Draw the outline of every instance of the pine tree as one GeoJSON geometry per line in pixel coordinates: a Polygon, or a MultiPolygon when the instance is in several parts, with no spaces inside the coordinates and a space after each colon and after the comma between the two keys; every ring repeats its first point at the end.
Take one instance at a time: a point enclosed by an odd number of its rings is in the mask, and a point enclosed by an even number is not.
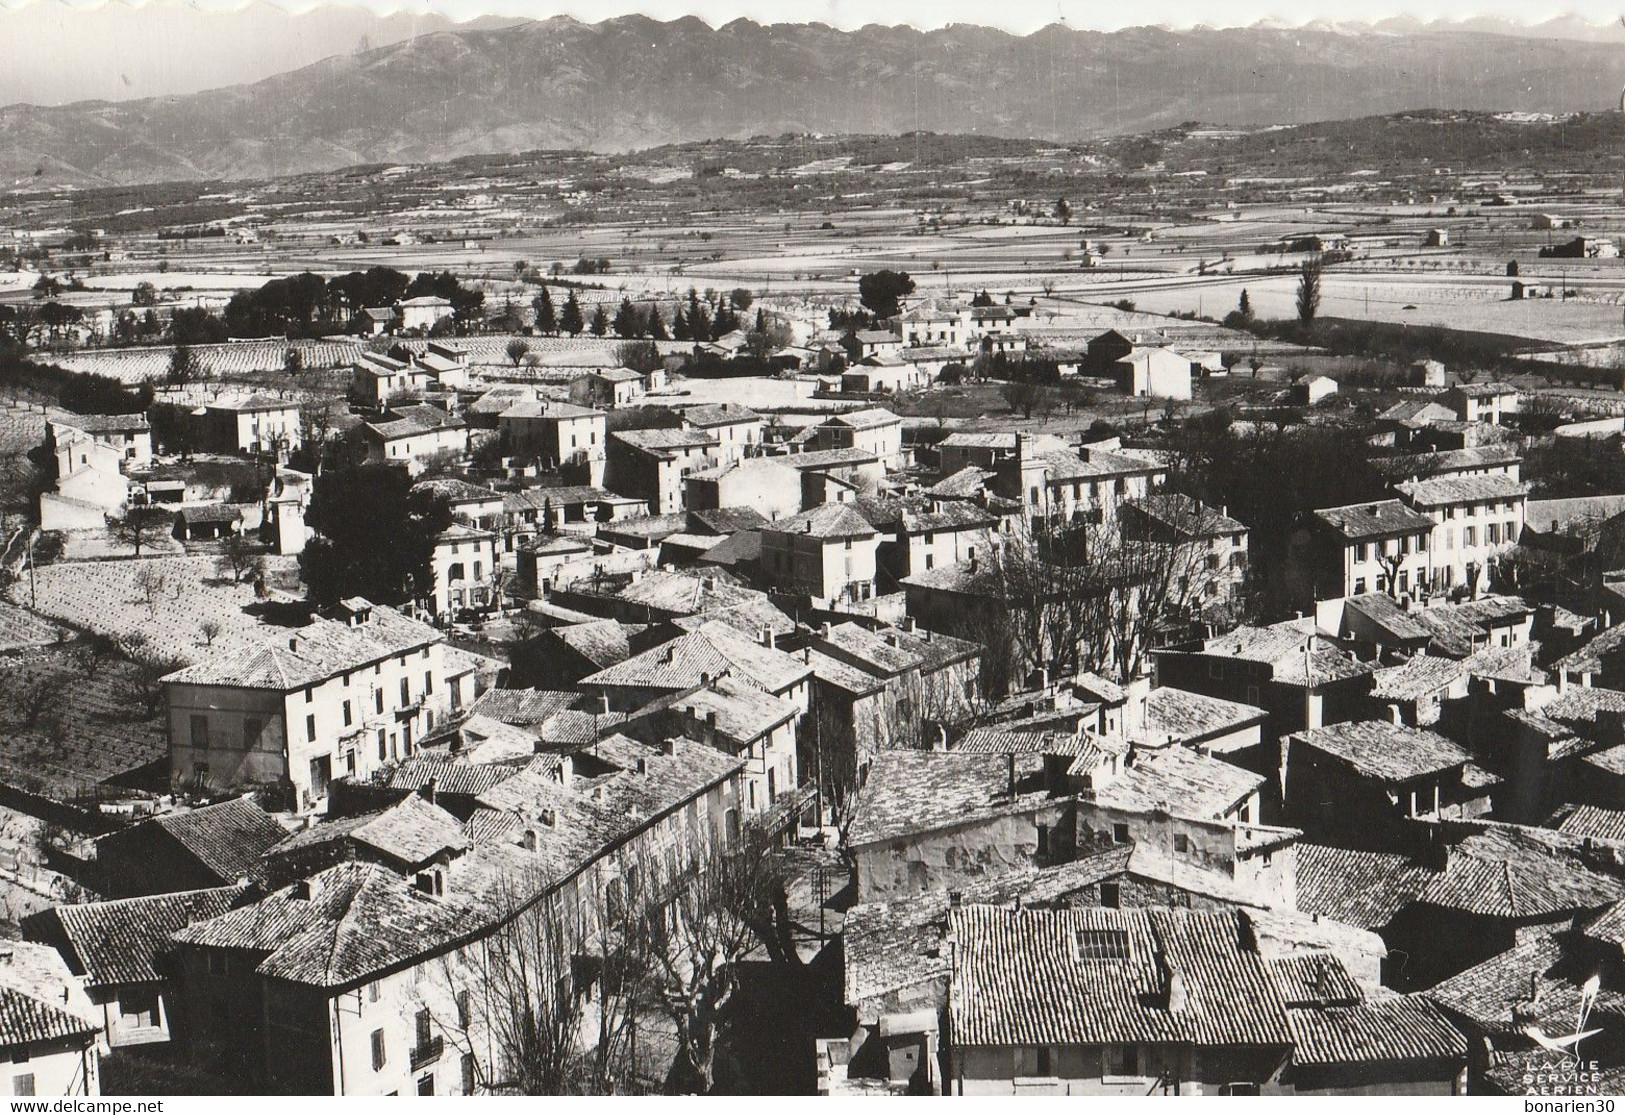
{"type": "Polygon", "coordinates": [[[1245,288],[1241,291],[1238,303],[1238,313],[1243,322],[1250,322],[1253,318],[1253,313],[1248,292],[1245,288]]]}
{"type": "Polygon", "coordinates": [[[539,334],[548,335],[556,334],[558,330],[558,324],[551,298],[548,288],[544,284],[533,303],[535,311],[535,329],[539,334]]]}
{"type": "Polygon", "coordinates": [[[640,335],[646,334],[651,340],[662,341],[670,339],[667,329],[659,309],[656,305],[650,309],[640,335]]]}
{"type": "MultiPolygon", "coordinates": [[[[681,305],[679,305],[674,316],[671,332],[673,339],[680,341],[687,341],[692,340],[692,332],[687,318],[681,305]]],[[[651,336],[653,332],[651,327],[651,336]]]]}
{"type": "Polygon", "coordinates": [[[754,331],[759,332],[765,332],[766,328],[765,310],[758,308],[758,312],[755,320],[754,331]]]}
{"type": "Polygon", "coordinates": [[[601,302],[596,308],[592,316],[589,327],[590,332],[595,336],[602,337],[608,333],[610,328],[610,320],[601,302]]]}
{"type": "Polygon", "coordinates": [[[697,342],[704,342],[712,339],[712,331],[710,318],[704,306],[696,302],[691,305],[689,319],[689,330],[693,339],[697,342]]]}
{"type": "Polygon", "coordinates": [[[623,338],[634,338],[640,335],[640,330],[637,312],[628,298],[624,298],[613,320],[612,327],[616,335],[623,338]]]}
{"type": "Polygon", "coordinates": [[[559,319],[559,328],[573,337],[579,335],[585,327],[582,311],[574,291],[571,291],[559,319]]]}

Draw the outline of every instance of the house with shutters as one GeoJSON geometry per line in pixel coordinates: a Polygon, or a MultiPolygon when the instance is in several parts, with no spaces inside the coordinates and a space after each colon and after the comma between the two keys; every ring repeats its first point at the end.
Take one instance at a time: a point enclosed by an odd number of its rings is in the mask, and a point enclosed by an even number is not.
{"type": "Polygon", "coordinates": [[[828,603],[855,603],[873,599],[877,592],[877,560],[881,534],[864,516],[847,504],[821,504],[808,511],[776,521],[761,528],[761,568],[772,583],[783,590],[828,603]]]}
{"type": "Polygon", "coordinates": [[[290,629],[212,656],[164,677],[172,784],[208,792],[265,787],[285,793],[292,808],[305,813],[320,808],[334,779],[365,778],[382,765],[412,755],[419,740],[439,722],[476,698],[476,667],[463,656],[450,656],[441,632],[391,609],[354,597],[304,627],[290,629]]]}

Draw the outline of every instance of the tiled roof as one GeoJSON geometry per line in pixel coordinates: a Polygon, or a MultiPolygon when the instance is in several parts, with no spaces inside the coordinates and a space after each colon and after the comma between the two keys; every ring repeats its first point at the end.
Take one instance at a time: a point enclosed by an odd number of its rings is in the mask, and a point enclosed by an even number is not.
{"type": "MultiPolygon", "coordinates": [[[[1532,935],[1508,950],[1439,983],[1424,994],[1451,1015],[1461,1017],[1492,1036],[1515,1036],[1520,1044],[1527,1040],[1527,1028],[1537,1026],[1552,1036],[1570,1033],[1581,1007],[1584,980],[1591,973],[1576,974],[1565,960],[1565,951],[1560,941],[1550,935],[1532,935]],[[1538,998],[1531,997],[1538,985],[1538,998]]],[[[1625,1015],[1625,996],[1605,987],[1595,998],[1591,1010],[1593,1025],[1606,1018],[1615,1030],[1625,1015]]]]}
{"type": "Polygon", "coordinates": [[[909,534],[985,530],[998,525],[999,517],[972,502],[956,500],[941,504],[939,509],[906,502],[894,502],[888,506],[871,509],[866,508],[866,517],[878,527],[909,534]]]}
{"type": "Polygon", "coordinates": [[[578,693],[537,689],[491,689],[482,694],[469,708],[469,713],[486,716],[504,723],[527,726],[541,723],[560,710],[571,707],[582,699],[578,693]]]}
{"type": "Polygon", "coordinates": [[[1265,780],[1252,772],[1176,745],[1157,751],[1139,751],[1119,775],[1094,789],[1094,800],[1103,806],[1137,812],[1163,810],[1197,818],[1220,819],[1260,789],[1265,780]]]}
{"type": "Polygon", "coordinates": [[[510,725],[479,714],[471,713],[453,721],[444,723],[422,737],[421,747],[450,753],[468,762],[483,763],[521,761],[533,756],[538,749],[537,728],[510,725]]]}
{"type": "Polygon", "coordinates": [[[1311,635],[1292,620],[1264,627],[1241,626],[1227,633],[1211,637],[1204,642],[1201,653],[1274,666],[1273,681],[1300,686],[1311,680],[1318,685],[1364,676],[1376,668],[1375,663],[1362,663],[1335,649],[1325,638],[1314,637],[1309,665],[1312,670],[1312,680],[1305,672],[1305,646],[1310,643],[1311,635]]]}
{"type": "Polygon", "coordinates": [[[1269,714],[1265,709],[1171,687],[1159,687],[1148,694],[1145,707],[1146,720],[1143,738],[1148,743],[1161,744],[1167,742],[1186,743],[1200,741],[1266,720],[1269,714]]]}
{"type": "Polygon", "coordinates": [[[385,784],[391,789],[418,792],[432,779],[436,780],[436,793],[475,798],[517,773],[520,768],[516,765],[472,763],[442,756],[419,754],[405,760],[388,772],[385,784]]]}
{"type": "Polygon", "coordinates": [[[924,490],[925,496],[946,499],[969,499],[984,491],[988,481],[995,477],[995,473],[973,466],[967,466],[940,480],[934,485],[924,490]]]}
{"type": "Polygon", "coordinates": [[[748,408],[730,403],[722,404],[704,404],[685,408],[682,412],[683,420],[691,425],[702,428],[708,428],[762,421],[761,416],[748,408]]]}
{"type": "Polygon", "coordinates": [[[726,672],[736,673],[770,692],[781,692],[811,674],[811,668],[799,659],[753,640],[723,622],[709,621],[690,632],[582,679],[581,685],[591,687],[617,686],[674,690],[691,688],[726,672]]]}
{"type": "Polygon", "coordinates": [[[190,524],[231,523],[241,520],[243,516],[241,509],[232,505],[220,503],[210,503],[187,506],[179,508],[176,513],[179,518],[190,524]]]}
{"type": "Polygon", "coordinates": [[[495,910],[451,897],[431,898],[415,891],[403,877],[383,866],[347,861],[272,893],[260,901],[178,931],[173,939],[182,944],[263,953],[255,971],[267,977],[329,989],[349,987],[470,938],[488,926],[495,910]]]}
{"type": "Polygon", "coordinates": [[[1452,392],[1468,398],[1488,398],[1497,396],[1512,395],[1518,394],[1518,389],[1510,384],[1502,382],[1489,382],[1491,383],[1458,384],[1451,388],[1452,392]]]}
{"type": "Polygon", "coordinates": [[[657,457],[670,457],[673,451],[717,446],[717,439],[701,431],[676,428],[653,428],[648,429],[617,431],[610,434],[612,442],[618,441],[637,451],[657,457]]]}
{"type": "Polygon", "coordinates": [[[414,491],[428,491],[452,504],[463,503],[481,503],[496,502],[504,499],[503,494],[490,488],[454,478],[424,480],[412,486],[414,491]]]}
{"type": "MultiPolygon", "coordinates": [[[[668,713],[673,713],[713,727],[726,738],[741,744],[750,744],[799,715],[798,705],[771,695],[753,685],[725,675],[696,688],[663,696],[631,714],[621,726],[623,732],[639,736],[639,725],[654,727],[671,722],[668,713]]],[[[671,734],[693,734],[696,729],[671,734]]]]}
{"type": "MultiPolygon", "coordinates": [[[[824,426],[837,425],[857,429],[866,429],[899,423],[903,420],[898,415],[883,408],[866,408],[835,415],[825,420],[824,426]]],[[[900,338],[890,334],[885,334],[891,341],[900,343],[900,338]]]]}
{"type": "Polygon", "coordinates": [[[600,669],[623,661],[630,655],[629,638],[631,631],[640,629],[632,625],[625,625],[611,618],[587,623],[562,626],[551,629],[543,636],[552,638],[568,647],[600,669]]]}
{"type": "Polygon", "coordinates": [[[1324,755],[1334,757],[1361,775],[1385,783],[1398,783],[1458,768],[1472,757],[1455,743],[1433,732],[1385,721],[1341,722],[1290,736],[1292,747],[1307,746],[1324,755]]]}
{"type": "Polygon", "coordinates": [[[62,412],[49,420],[52,426],[71,428],[87,434],[125,432],[148,429],[150,425],[145,414],[140,413],[118,414],[76,414],[62,412]]]}
{"type": "Polygon", "coordinates": [[[1047,911],[971,906],[949,912],[957,965],[949,1001],[955,1043],[965,1046],[1078,1045],[1129,1043],[1189,1043],[1197,1045],[1290,1045],[1291,1031],[1241,913],[1211,913],[1169,909],[1074,909],[1047,911]],[[1170,1001],[1171,983],[1178,983],[1184,1001],[1170,1001]]]}
{"type": "MultiPolygon", "coordinates": [[[[1293,1065],[1302,1068],[1344,1067],[1425,1062],[1446,1062],[1457,1068],[1465,1065],[1468,1051],[1467,1037],[1454,1026],[1424,996],[1381,993],[1373,999],[1320,1005],[1311,1002],[1289,1006],[1287,1014],[1293,1040],[1293,1065]]],[[[1272,974],[1283,961],[1271,961],[1272,974]]]]}
{"type": "Polygon", "coordinates": [[[1413,510],[1398,500],[1384,500],[1314,511],[1316,517],[1348,540],[1356,540],[1406,534],[1417,534],[1431,531],[1434,524],[1432,519],[1413,510]]]}
{"type": "Polygon", "coordinates": [[[737,579],[725,571],[708,571],[702,574],[675,571],[653,570],[643,574],[639,580],[624,587],[616,596],[624,604],[638,606],[675,616],[702,614],[715,608],[732,606],[765,598],[765,594],[736,583],[737,579]]]}
{"type": "Polygon", "coordinates": [[[1387,925],[1400,910],[1414,901],[1435,872],[1403,855],[1346,849],[1301,842],[1296,845],[1298,910],[1369,930],[1387,925]]]}
{"type": "Polygon", "coordinates": [[[1093,672],[1082,671],[1072,679],[1073,688],[1084,696],[1108,705],[1116,705],[1124,703],[1127,699],[1127,690],[1120,685],[1093,672]]]}
{"type": "Polygon", "coordinates": [[[771,523],[761,528],[764,533],[804,535],[825,539],[874,536],[878,531],[865,518],[847,503],[820,504],[807,511],[771,523]]]}
{"type": "Polygon", "coordinates": [[[1436,479],[1401,482],[1394,489],[1415,506],[1427,508],[1474,502],[1518,500],[1526,496],[1529,489],[1528,485],[1509,476],[1497,473],[1486,475],[1453,476],[1436,479]]]}
{"type": "Polygon", "coordinates": [[[764,630],[771,631],[775,637],[784,636],[796,630],[797,623],[776,606],[765,594],[754,593],[734,603],[710,605],[700,614],[675,616],[670,621],[673,626],[685,631],[692,631],[706,623],[714,621],[733,627],[749,638],[759,638],[764,630]]]}
{"type": "Polygon", "coordinates": [[[100,1029],[99,1015],[75,980],[63,958],[50,946],[12,940],[0,955],[0,1045],[25,1047],[32,1043],[87,1037],[100,1029]]]}
{"type": "Polygon", "coordinates": [[[1467,674],[1468,670],[1465,661],[1419,653],[1403,665],[1377,670],[1374,675],[1375,683],[1371,696],[1377,700],[1412,701],[1441,691],[1467,674]]]}
{"type": "Polygon", "coordinates": [[[370,620],[356,627],[318,617],[305,627],[284,631],[242,648],[206,658],[163,679],[167,683],[292,691],[394,656],[443,641],[441,633],[388,607],[374,606],[370,620]]]}
{"type": "Polygon", "coordinates": [[[469,842],[458,819],[416,793],[383,810],[322,822],[289,837],[267,855],[273,859],[294,859],[314,848],[340,843],[360,846],[374,850],[409,867],[417,866],[448,850],[458,852],[468,849],[469,842]]]}
{"type": "Polygon", "coordinates": [[[160,815],[124,833],[139,832],[151,826],[165,833],[220,879],[233,882],[243,877],[262,853],[285,838],[288,831],[247,796],[204,807],[160,815]]]}
{"type": "Polygon", "coordinates": [[[1431,905],[1487,917],[1514,919],[1548,919],[1601,908],[1625,897],[1625,880],[1586,867],[1577,857],[1560,849],[1567,843],[1547,830],[1523,829],[1502,825],[1488,826],[1449,848],[1446,866],[1423,889],[1418,900],[1431,905]]]}
{"type": "Polygon", "coordinates": [[[24,931],[29,937],[66,947],[68,959],[75,972],[82,975],[87,989],[158,982],[166,977],[159,971],[159,958],[172,948],[171,935],[185,926],[226,913],[243,895],[244,887],[234,886],[98,902],[61,905],[24,919],[24,931]]]}
{"type": "Polygon", "coordinates": [[[534,418],[561,419],[574,419],[604,417],[603,412],[573,403],[530,396],[518,400],[499,413],[499,419],[530,419],[534,418]]]}
{"type": "Polygon", "coordinates": [[[1625,648],[1625,624],[1617,624],[1594,636],[1576,650],[1552,663],[1552,670],[1567,673],[1599,673],[1625,648]]]}
{"type": "MultiPolygon", "coordinates": [[[[841,929],[845,1001],[851,1006],[895,990],[946,977],[951,969],[951,950],[943,946],[950,907],[949,893],[939,890],[886,901],[857,905],[847,912],[841,929]]],[[[962,901],[980,904],[1005,905],[1019,900],[1027,906],[1056,901],[1070,893],[1124,872],[1135,846],[1121,845],[1065,864],[1042,868],[1018,866],[986,879],[968,883],[962,890],[962,901]]]]}
{"type": "Polygon", "coordinates": [[[1410,399],[1401,401],[1378,414],[1378,419],[1384,421],[1425,424],[1430,420],[1448,420],[1454,418],[1454,411],[1431,399],[1410,399]]]}
{"type": "MultiPolygon", "coordinates": [[[[689,510],[688,516],[692,530],[701,533],[709,533],[717,535],[730,535],[740,531],[757,529],[767,524],[768,520],[757,510],[747,507],[735,507],[707,510],[689,510]]],[[[764,457],[753,460],[766,460],[764,457]]]]}
{"type": "Polygon", "coordinates": [[[1246,525],[1186,494],[1169,492],[1158,492],[1128,504],[1148,517],[1188,537],[1210,538],[1245,533],[1250,529],[1246,525]]]}
{"type": "Polygon", "coordinates": [[[1413,478],[1423,479],[1484,468],[1501,468],[1520,463],[1522,458],[1516,446],[1504,442],[1460,449],[1373,459],[1370,463],[1386,476],[1394,479],[1413,478]]]}
{"type": "MultiPolygon", "coordinates": [[[[1042,804],[1043,794],[1011,796],[1009,782],[1010,761],[1003,755],[949,751],[883,750],[874,758],[865,784],[860,788],[846,839],[854,847],[955,824],[1002,810],[1042,804]]],[[[1017,756],[1018,778],[1034,764],[1017,756]]]]}
{"type": "Polygon", "coordinates": [[[1578,805],[1557,826],[1559,831],[1580,836],[1612,841],[1625,841],[1625,810],[1608,809],[1589,805],[1578,805]]]}

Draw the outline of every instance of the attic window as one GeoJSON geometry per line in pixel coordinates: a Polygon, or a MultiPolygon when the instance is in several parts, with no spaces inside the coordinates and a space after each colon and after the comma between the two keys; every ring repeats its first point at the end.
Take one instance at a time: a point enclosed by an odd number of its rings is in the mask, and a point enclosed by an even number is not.
{"type": "Polygon", "coordinates": [[[1125,930],[1097,930],[1080,928],[1074,930],[1074,951],[1078,960],[1127,960],[1129,956],[1128,935],[1125,930]]]}

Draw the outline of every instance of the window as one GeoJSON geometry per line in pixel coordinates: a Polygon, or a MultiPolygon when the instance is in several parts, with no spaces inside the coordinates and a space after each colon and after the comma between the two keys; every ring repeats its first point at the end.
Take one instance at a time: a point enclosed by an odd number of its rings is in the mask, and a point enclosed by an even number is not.
{"type": "Polygon", "coordinates": [[[1476,545],[1476,528],[1471,526],[1463,527],[1463,548],[1469,548],[1476,545]]]}
{"type": "Polygon", "coordinates": [[[1125,823],[1115,823],[1113,826],[1113,841],[1120,844],[1130,842],[1130,833],[1129,826],[1125,823]]]}
{"type": "Polygon", "coordinates": [[[403,707],[410,704],[410,694],[409,679],[403,677],[400,681],[400,703],[403,707]]]}
{"type": "Polygon", "coordinates": [[[353,720],[352,705],[349,700],[342,701],[342,711],[343,723],[346,727],[351,726],[353,720]]]}
{"type": "Polygon", "coordinates": [[[1102,906],[1108,908],[1121,908],[1121,891],[1120,884],[1116,882],[1101,882],[1100,887],[1100,901],[1102,906]]]}
{"type": "Polygon", "coordinates": [[[160,1024],[159,998],[157,988],[131,988],[120,992],[119,1001],[122,1026],[128,1028],[154,1028],[160,1024]]]}
{"type": "Polygon", "coordinates": [[[206,715],[191,715],[190,720],[190,732],[192,745],[197,748],[204,749],[209,748],[209,730],[208,719],[206,715]]]}
{"type": "Polygon", "coordinates": [[[1188,835],[1181,833],[1175,835],[1173,840],[1174,850],[1179,853],[1187,853],[1190,849],[1190,843],[1188,835]]]}
{"type": "Polygon", "coordinates": [[[380,714],[384,713],[384,696],[381,689],[375,691],[375,698],[376,712],[380,714]]]}
{"type": "Polygon", "coordinates": [[[462,1091],[465,1096],[474,1094],[476,1086],[476,1064],[474,1054],[466,1053],[461,1056],[461,1079],[462,1091]]]}
{"type": "Polygon", "coordinates": [[[381,981],[373,981],[367,985],[367,1001],[371,1003],[376,1003],[380,1001],[381,993],[381,981]]]}
{"type": "Polygon", "coordinates": [[[427,1074],[417,1080],[416,1093],[420,1096],[435,1096],[434,1078],[433,1074],[427,1074]]]}
{"type": "Polygon", "coordinates": [[[381,728],[378,732],[378,757],[380,762],[386,761],[388,756],[387,748],[386,733],[381,728]]]}
{"type": "Polygon", "coordinates": [[[1039,824],[1037,828],[1037,855],[1042,856],[1048,856],[1050,851],[1050,827],[1046,824],[1039,824]]]}
{"type": "Polygon", "coordinates": [[[470,992],[464,990],[457,993],[456,998],[456,1008],[459,1028],[465,1030],[470,1026],[471,1016],[471,999],[470,992]]]}
{"type": "Polygon", "coordinates": [[[35,1077],[33,1073],[24,1073],[15,1075],[13,1080],[12,1095],[17,1096],[35,1096],[35,1077]]]}
{"type": "Polygon", "coordinates": [[[1073,942],[1076,956],[1080,960],[1127,960],[1129,956],[1128,932],[1124,930],[1080,929],[1074,929],[1073,942]]]}
{"type": "Polygon", "coordinates": [[[423,691],[426,696],[433,693],[432,673],[427,670],[424,674],[423,691]]]}
{"type": "Polygon", "coordinates": [[[1141,1073],[1137,1046],[1128,1045],[1124,1046],[1106,1046],[1104,1055],[1103,1075],[1120,1077],[1127,1076],[1137,1076],[1141,1073]]]}
{"type": "Polygon", "coordinates": [[[375,1072],[381,1070],[387,1062],[385,1031],[378,1028],[371,1033],[371,1049],[372,1065],[375,1072]]]}
{"type": "Polygon", "coordinates": [[[432,1019],[430,1011],[425,1008],[416,1012],[415,1021],[416,1042],[419,1049],[427,1048],[433,1039],[432,1028],[432,1019]]]}
{"type": "Polygon", "coordinates": [[[1354,579],[1353,590],[1353,595],[1359,595],[1364,594],[1367,590],[1367,580],[1363,577],[1359,577],[1354,579]]]}

